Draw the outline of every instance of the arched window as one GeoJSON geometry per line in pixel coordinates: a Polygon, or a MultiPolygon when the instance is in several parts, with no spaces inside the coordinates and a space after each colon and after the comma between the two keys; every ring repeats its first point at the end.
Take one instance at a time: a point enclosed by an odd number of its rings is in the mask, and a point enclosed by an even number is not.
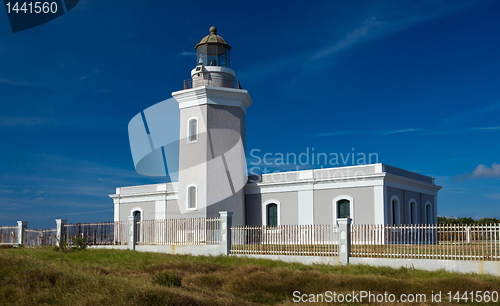
{"type": "Polygon", "coordinates": [[[400,208],[399,199],[397,196],[393,196],[391,199],[392,224],[395,225],[399,225],[400,223],[400,208]]]}
{"type": "Polygon", "coordinates": [[[281,214],[280,212],[281,208],[281,204],[278,200],[274,199],[270,199],[262,203],[262,225],[272,227],[280,226],[281,224],[281,214]]]}
{"type": "MultiPolygon", "coordinates": [[[[134,221],[137,222],[140,222],[141,220],[141,211],[137,210],[135,210],[134,212],[133,210],[132,216],[134,217],[134,221]]],[[[140,223],[138,223],[138,226],[136,226],[136,242],[140,242],[141,240],[141,232],[140,227],[141,229],[140,223]]]]}
{"type": "Polygon", "coordinates": [[[191,185],[193,186],[188,186],[187,191],[187,209],[192,210],[196,210],[197,206],[197,189],[195,185],[191,185]]]}
{"type": "Polygon", "coordinates": [[[415,200],[413,199],[411,199],[409,203],[409,220],[410,224],[417,224],[418,220],[418,213],[417,204],[415,200]]]}
{"type": "Polygon", "coordinates": [[[139,221],[141,220],[141,211],[136,210],[136,211],[133,212],[133,214],[134,220],[139,221]]]}
{"type": "Polygon", "coordinates": [[[195,118],[191,118],[188,123],[188,143],[193,142],[197,142],[198,140],[198,120],[195,118]]]}
{"type": "Polygon", "coordinates": [[[267,205],[267,225],[270,227],[276,227],[278,224],[278,205],[273,203],[267,205]]]}
{"type": "Polygon", "coordinates": [[[339,195],[333,199],[333,223],[338,225],[338,219],[349,218],[351,219],[351,224],[355,224],[354,200],[351,196],[347,195],[339,195]]]}
{"type": "Polygon", "coordinates": [[[428,202],[425,207],[426,207],[425,212],[426,210],[426,224],[431,224],[433,223],[432,212],[432,205],[428,202]]]}
{"type": "Polygon", "coordinates": [[[338,218],[350,218],[350,201],[346,199],[342,199],[342,200],[337,201],[337,214],[338,218]]]}

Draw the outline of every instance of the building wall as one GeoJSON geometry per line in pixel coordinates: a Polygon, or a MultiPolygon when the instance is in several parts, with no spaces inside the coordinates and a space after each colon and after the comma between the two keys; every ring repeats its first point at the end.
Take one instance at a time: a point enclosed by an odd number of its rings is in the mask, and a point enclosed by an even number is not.
{"type": "Polygon", "coordinates": [[[246,209],[248,225],[260,225],[264,224],[264,220],[262,218],[262,210],[263,204],[267,202],[279,204],[280,210],[279,214],[280,216],[278,223],[284,225],[298,225],[298,191],[291,191],[289,192],[278,192],[259,194],[246,194],[246,209]]]}
{"type": "Polygon", "coordinates": [[[236,227],[245,225],[245,210],[244,187],[246,183],[246,169],[243,163],[244,159],[244,111],[239,107],[215,105],[207,105],[208,141],[207,154],[209,162],[207,164],[207,217],[219,217],[219,211],[229,211],[233,212],[233,223],[236,227]]]}
{"type": "Polygon", "coordinates": [[[180,109],[180,132],[179,155],[179,169],[178,200],[180,204],[180,212],[193,217],[206,217],[207,187],[205,183],[207,180],[207,167],[206,163],[207,159],[208,142],[207,125],[206,127],[207,117],[207,105],[202,105],[180,109]],[[197,210],[187,210],[187,188],[191,185],[196,185],[197,189],[197,210]],[[196,142],[188,143],[188,123],[191,118],[196,118],[198,121],[198,139],[196,142]]]}
{"type": "Polygon", "coordinates": [[[432,209],[432,223],[437,223],[437,203],[435,203],[435,196],[432,194],[421,193],[392,187],[387,187],[386,218],[386,224],[392,224],[392,203],[391,201],[396,195],[399,200],[399,216],[400,224],[411,224],[410,215],[410,200],[414,199],[417,205],[417,217],[416,224],[426,224],[425,203],[430,202],[432,209]]]}
{"type": "MultiPolygon", "coordinates": [[[[352,201],[351,215],[355,224],[392,224],[392,198],[396,197],[399,201],[399,224],[411,224],[409,202],[413,198],[417,205],[417,224],[426,223],[426,203],[432,204],[432,223],[437,223],[437,191],[441,188],[433,184],[394,176],[387,176],[383,173],[377,172],[377,167],[382,169],[381,165],[355,167],[348,173],[347,169],[342,170],[342,175],[351,175],[351,177],[338,177],[332,169],[323,169],[264,175],[255,183],[248,183],[245,188],[222,200],[217,201],[208,207],[200,207],[196,210],[186,212],[185,202],[178,208],[182,197],[186,198],[186,190],[178,192],[179,183],[158,184],[117,188],[117,194],[111,195],[115,203],[115,217],[126,221],[133,208],[143,209],[142,219],[164,219],[218,217],[220,211],[233,211],[233,225],[262,225],[266,223],[263,219],[263,205],[272,202],[279,204],[279,223],[284,225],[319,224],[336,224],[334,202],[344,198],[352,201]],[[356,174],[354,170],[363,170],[364,175],[356,174]],[[238,202],[239,198],[245,199],[244,205],[238,202]]],[[[221,180],[210,180],[208,185],[218,193],[217,184],[221,184],[221,180]]],[[[227,173],[221,176],[227,180],[227,173]]]]}
{"type": "Polygon", "coordinates": [[[142,220],[151,220],[155,219],[155,202],[153,201],[148,201],[150,202],[128,203],[124,203],[120,204],[120,221],[124,221],[128,220],[128,217],[132,215],[131,213],[133,209],[138,208],[137,210],[142,210],[141,216],[142,220]]]}
{"type": "Polygon", "coordinates": [[[166,218],[169,219],[177,219],[182,218],[178,205],[178,200],[167,200],[166,203],[166,218]]]}
{"type": "Polygon", "coordinates": [[[324,189],[314,190],[314,224],[336,224],[336,220],[334,220],[334,211],[336,203],[333,201],[338,197],[347,196],[346,199],[353,198],[353,210],[351,214],[354,224],[371,224],[375,223],[374,216],[374,187],[370,186],[368,187],[342,188],[334,189],[324,189]]]}

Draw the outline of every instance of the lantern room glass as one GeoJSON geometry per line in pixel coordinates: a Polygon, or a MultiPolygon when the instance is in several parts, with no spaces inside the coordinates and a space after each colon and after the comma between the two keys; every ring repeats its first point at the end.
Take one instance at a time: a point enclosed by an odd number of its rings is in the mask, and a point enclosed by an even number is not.
{"type": "Polygon", "coordinates": [[[216,44],[207,44],[197,48],[197,64],[202,62],[204,66],[218,66],[230,68],[230,51],[225,46],[216,44]]]}

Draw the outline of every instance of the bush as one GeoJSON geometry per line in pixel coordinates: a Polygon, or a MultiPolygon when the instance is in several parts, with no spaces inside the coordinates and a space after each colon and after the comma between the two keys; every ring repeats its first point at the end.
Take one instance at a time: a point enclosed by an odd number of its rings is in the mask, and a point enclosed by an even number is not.
{"type": "Polygon", "coordinates": [[[169,287],[180,287],[181,285],[181,279],[177,274],[173,274],[168,272],[160,272],[154,276],[152,282],[155,284],[163,285],[169,287]]]}
{"type": "Polygon", "coordinates": [[[87,242],[85,237],[81,237],[83,238],[75,238],[72,240],[73,244],[73,246],[72,248],[76,250],[83,250],[87,248],[87,242]]]}

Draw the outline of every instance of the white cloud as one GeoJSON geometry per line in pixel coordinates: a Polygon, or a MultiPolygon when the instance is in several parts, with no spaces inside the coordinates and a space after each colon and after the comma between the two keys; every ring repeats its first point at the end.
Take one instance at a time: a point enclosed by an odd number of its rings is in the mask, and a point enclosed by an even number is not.
{"type": "Polygon", "coordinates": [[[455,176],[455,180],[459,181],[463,181],[468,179],[489,178],[496,178],[500,177],[500,164],[496,163],[493,163],[490,168],[487,166],[482,164],[478,165],[470,174],[468,171],[463,174],[458,174],[455,176]]]}
{"type": "Polygon", "coordinates": [[[496,163],[493,163],[491,167],[491,168],[481,164],[477,166],[475,170],[472,173],[471,177],[474,178],[481,178],[486,177],[484,178],[500,177],[500,164],[496,163]]]}

